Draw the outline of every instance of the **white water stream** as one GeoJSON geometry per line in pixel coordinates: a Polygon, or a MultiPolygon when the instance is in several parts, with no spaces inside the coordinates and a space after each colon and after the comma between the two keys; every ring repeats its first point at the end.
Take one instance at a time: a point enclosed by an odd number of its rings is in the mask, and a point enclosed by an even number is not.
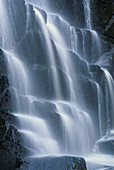
{"type": "MultiPolygon", "coordinates": [[[[0,29],[0,37],[2,37],[2,43],[1,47],[5,55],[6,61],[8,68],[9,79],[11,88],[13,89],[11,93],[13,105],[13,110],[12,114],[19,120],[20,125],[18,131],[24,135],[25,143],[25,147],[30,149],[32,151],[32,155],[39,155],[62,154],[81,155],[79,156],[90,154],[92,150],[92,148],[96,141],[96,136],[94,123],[91,116],[89,109],[85,110],[81,102],[79,104],[77,96],[84,95],[80,94],[79,85],[78,79],[77,72],[74,76],[75,70],[75,64],[72,55],[76,56],[87,65],[87,70],[89,73],[89,67],[88,69],[89,61],[93,64],[96,62],[96,55],[99,59],[101,52],[101,46],[98,34],[92,29],[91,13],[90,8],[90,0],[83,0],[86,24],[86,28],[84,29],[80,28],[76,29],[75,27],[71,26],[62,18],[58,15],[47,12],[46,9],[47,1],[39,1],[39,3],[31,3],[33,1],[28,1],[28,2],[32,4],[35,15],[35,21],[39,26],[45,40],[47,52],[49,56],[49,61],[52,71],[52,77],[54,89],[54,99],[50,100],[43,98],[38,98],[37,96],[33,96],[33,85],[36,82],[31,82],[31,79],[29,67],[20,59],[20,55],[15,46],[16,43],[14,39],[12,30],[12,26],[8,18],[7,5],[0,1],[0,23],[2,23],[0,29]],[[48,120],[39,116],[40,112],[36,107],[35,103],[37,103],[44,108],[47,103],[53,105],[55,108],[54,112],[55,116],[59,116],[61,123],[61,132],[62,136],[61,139],[58,139],[53,127],[48,120]],[[64,78],[65,86],[69,95],[68,99],[63,99],[62,81],[64,81],[60,79],[61,74],[63,76],[62,79],[64,78]],[[88,41],[86,37],[91,36],[91,48],[88,53],[87,45],[88,41]],[[44,6],[46,7],[43,9],[46,14],[47,20],[45,21],[44,17],[41,11],[44,6]],[[79,39],[82,44],[79,49],[79,39]],[[55,56],[54,49],[56,51],[57,59],[55,56]],[[95,48],[97,48],[97,52],[95,54],[95,48]],[[59,67],[57,61],[59,61],[59,67]],[[82,38],[79,36],[82,35],[82,38]]],[[[107,100],[111,99],[112,111],[111,117],[108,110],[107,115],[109,131],[114,129],[114,107],[113,103],[114,99],[114,94],[113,90],[114,86],[114,81],[111,75],[107,70],[103,69],[107,82],[108,93],[109,97],[107,100]]],[[[85,160],[105,165],[114,166],[112,162],[113,157],[103,156],[103,160],[98,161],[102,155],[95,155],[88,157],[85,160]],[[106,162],[106,159],[110,159],[110,161],[106,162]]],[[[97,89],[98,111],[100,134],[102,136],[101,124],[102,118],[101,114],[100,89],[99,85],[95,82],[97,89]]],[[[30,16],[27,10],[27,23],[30,16]]]]}

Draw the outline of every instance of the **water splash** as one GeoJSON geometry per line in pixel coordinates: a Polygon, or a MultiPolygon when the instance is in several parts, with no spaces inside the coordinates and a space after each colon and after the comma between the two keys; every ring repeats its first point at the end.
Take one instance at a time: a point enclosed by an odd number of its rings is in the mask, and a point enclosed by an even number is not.
{"type": "Polygon", "coordinates": [[[86,157],[85,156],[86,163],[87,161],[87,166],[88,170],[92,170],[90,169],[95,170],[103,170],[108,169],[106,170],[111,169],[113,169],[114,165],[114,161],[112,160],[114,160],[114,156],[110,155],[100,154],[93,154],[91,155],[90,155],[86,157]]]}

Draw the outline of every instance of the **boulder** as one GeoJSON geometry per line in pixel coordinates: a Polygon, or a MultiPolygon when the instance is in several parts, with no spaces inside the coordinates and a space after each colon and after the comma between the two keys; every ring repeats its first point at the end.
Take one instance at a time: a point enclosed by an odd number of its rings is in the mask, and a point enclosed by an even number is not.
{"type": "Polygon", "coordinates": [[[112,140],[107,140],[103,142],[99,143],[99,150],[101,153],[110,154],[114,155],[114,139],[112,140]]]}
{"type": "Polygon", "coordinates": [[[85,170],[87,169],[86,166],[85,160],[83,158],[68,156],[51,157],[51,156],[49,157],[35,158],[33,158],[28,160],[28,163],[25,164],[21,166],[20,170],[85,170]]]}
{"type": "Polygon", "coordinates": [[[99,153],[104,154],[114,155],[114,133],[111,133],[111,131],[109,132],[99,140],[97,141],[95,147],[95,151],[99,153]]]}

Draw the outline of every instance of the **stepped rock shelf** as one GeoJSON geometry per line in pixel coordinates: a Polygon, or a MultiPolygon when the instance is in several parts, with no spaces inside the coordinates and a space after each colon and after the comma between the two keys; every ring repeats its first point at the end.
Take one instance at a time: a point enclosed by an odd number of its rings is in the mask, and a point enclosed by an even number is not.
{"type": "Polygon", "coordinates": [[[86,164],[83,158],[74,157],[70,156],[65,156],[55,157],[49,156],[51,157],[36,158],[28,159],[27,164],[24,165],[19,169],[24,170],[74,170],[72,169],[77,170],[87,170],[86,168],[86,164]]]}
{"type": "Polygon", "coordinates": [[[74,170],[99,170],[103,169],[110,170],[114,170],[114,77],[113,18],[113,6],[114,4],[112,0],[21,0],[0,0],[0,170],[74,170]]]}

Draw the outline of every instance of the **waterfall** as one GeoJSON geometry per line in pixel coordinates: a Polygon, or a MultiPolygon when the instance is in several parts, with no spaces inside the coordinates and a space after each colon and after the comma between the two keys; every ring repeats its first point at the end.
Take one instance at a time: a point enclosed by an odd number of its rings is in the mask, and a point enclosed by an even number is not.
{"type": "MultiPolygon", "coordinates": [[[[73,84],[70,73],[71,72],[72,74],[73,70],[72,71],[70,67],[69,69],[69,65],[72,65],[72,61],[69,59],[70,57],[67,52],[67,51],[63,48],[67,46],[63,39],[61,34],[57,28],[51,23],[51,20],[48,16],[47,21],[47,27],[49,30],[51,35],[54,40],[57,52],[58,52],[58,56],[61,63],[63,70],[64,68],[65,73],[67,73],[68,78],[66,83],[69,84],[70,88],[69,87],[70,91],[70,96],[71,100],[73,100],[74,102],[75,98],[75,94],[73,84]],[[62,46],[59,45],[62,44],[62,46]]],[[[53,19],[53,16],[52,17],[53,19]]]]}
{"type": "MultiPolygon", "coordinates": [[[[102,126],[105,115],[102,111],[106,110],[107,132],[109,133],[113,133],[114,127],[114,105],[113,107],[114,95],[113,89],[114,87],[114,81],[110,73],[105,69],[100,70],[100,67],[96,66],[102,52],[101,42],[99,36],[95,30],[92,30],[92,23],[90,6],[90,0],[83,0],[86,28],[81,28],[70,25],[66,19],[55,12],[51,12],[49,1],[43,0],[38,1],[26,0],[24,5],[25,13],[24,28],[23,30],[17,29],[14,35],[13,30],[18,27],[18,20],[14,22],[16,17],[12,18],[14,8],[9,0],[7,5],[5,1],[0,1],[0,47],[3,51],[8,72],[10,87],[12,110],[11,114],[19,121],[19,124],[15,125],[19,132],[23,138],[23,143],[24,147],[31,151],[31,156],[39,156],[52,155],[67,154],[83,156],[87,155],[91,153],[95,143],[103,134],[103,128],[102,126]],[[106,108],[103,104],[102,97],[104,94],[101,80],[97,79],[97,72],[104,72],[106,80],[105,81],[106,95],[106,108]],[[10,16],[8,11],[10,8],[10,16]]],[[[20,15],[21,17],[21,12],[15,11],[20,15]]]]}
{"type": "Polygon", "coordinates": [[[0,44],[2,48],[7,48],[5,49],[12,48],[13,39],[12,38],[12,33],[10,27],[10,23],[8,18],[6,9],[5,8],[5,2],[4,1],[0,1],[0,17],[1,15],[0,20],[0,26],[1,24],[0,31],[0,37],[2,37],[2,43],[0,44]],[[8,28],[10,29],[7,29],[8,28]]]}
{"type": "Polygon", "coordinates": [[[107,112],[107,133],[108,133],[112,130],[114,129],[114,107],[113,103],[114,99],[114,90],[113,92],[114,86],[114,81],[111,75],[108,71],[109,70],[103,69],[102,69],[104,72],[106,79],[106,83],[107,89],[106,87],[107,93],[107,97],[106,95],[107,99],[107,109],[108,107],[107,112]],[[111,108],[109,111],[110,106],[111,108]]]}
{"type": "Polygon", "coordinates": [[[100,137],[102,137],[102,124],[101,111],[101,101],[100,103],[101,99],[101,96],[100,98],[101,91],[99,86],[96,82],[97,89],[98,103],[98,109],[99,123],[100,133],[100,137]]]}
{"type": "MultiPolygon", "coordinates": [[[[24,135],[25,141],[25,147],[30,149],[35,154],[55,154],[59,153],[77,154],[81,155],[90,152],[92,144],[95,139],[94,134],[94,128],[92,124],[92,120],[87,112],[80,108],[77,103],[75,88],[78,88],[78,84],[76,80],[73,80],[73,75],[75,66],[71,57],[73,53],[75,56],[79,55],[78,57],[80,58],[80,54],[78,54],[77,47],[77,37],[76,33],[75,28],[70,26],[67,22],[60,17],[56,15],[52,15],[47,13],[47,24],[45,21],[42,14],[38,8],[34,6],[35,17],[35,21],[40,27],[40,29],[44,37],[46,44],[46,48],[48,52],[49,59],[48,60],[52,70],[52,77],[54,89],[55,97],[51,101],[40,98],[33,96],[32,84],[36,82],[31,82],[31,75],[28,66],[20,58],[20,56],[14,45],[17,43],[12,44],[12,47],[7,50],[6,46],[2,47],[5,54],[8,65],[8,69],[10,76],[10,84],[12,88],[12,101],[13,105],[12,114],[19,119],[20,125],[18,128],[19,132],[24,135]],[[61,126],[63,127],[62,142],[60,142],[53,136],[56,136],[51,128],[48,123],[47,120],[38,116],[40,111],[42,112],[42,109],[37,110],[36,103],[45,107],[45,103],[49,102],[52,105],[54,105],[56,109],[54,110],[60,117],[62,124],[61,126]],[[63,100],[61,88],[60,77],[61,75],[64,79],[66,88],[68,92],[69,96],[68,100],[65,99],[63,100]],[[61,29],[67,28],[66,32],[69,31],[69,35],[66,41],[61,33],[61,29]],[[53,47],[53,43],[57,54],[57,58],[56,60],[53,47]],[[56,18],[61,26],[61,28],[56,25],[56,18]],[[61,152],[60,150],[61,146],[63,148],[61,152]],[[60,64],[57,67],[57,62],[60,64]],[[63,138],[65,134],[65,139],[63,138]],[[13,52],[12,49],[15,49],[13,52]],[[76,84],[76,87],[73,86],[76,84]]],[[[27,11],[26,34],[29,28],[29,21],[30,19],[29,8],[27,4],[27,11]]],[[[11,37],[14,43],[16,41],[11,33],[11,37]]],[[[11,30],[11,24],[9,24],[8,29],[11,30]]],[[[4,41],[7,41],[7,33],[4,41]]],[[[8,21],[8,16],[6,11],[6,17],[8,21]]],[[[6,27],[6,23],[3,23],[3,26],[6,27]]]]}
{"type": "Polygon", "coordinates": [[[91,31],[92,24],[91,19],[91,15],[90,4],[90,0],[83,0],[84,8],[85,17],[86,25],[87,29],[90,29],[91,31]]]}
{"type": "MultiPolygon", "coordinates": [[[[47,14],[47,23],[43,24],[43,28],[42,30],[45,37],[49,38],[51,37],[54,43],[57,53],[58,59],[60,62],[60,66],[63,72],[67,76],[65,80],[66,82],[66,88],[69,92],[70,96],[68,102],[67,102],[61,98],[61,100],[58,100],[57,96],[54,97],[56,97],[54,103],[56,106],[56,112],[60,115],[62,122],[62,126],[64,130],[65,136],[64,142],[65,146],[65,150],[62,151],[64,152],[73,154],[77,153],[78,154],[82,154],[86,153],[90,150],[91,146],[91,142],[90,135],[94,141],[94,132],[91,120],[87,112],[85,112],[77,107],[74,106],[74,103],[76,103],[76,96],[73,84],[74,84],[74,82],[72,78],[72,73],[75,71],[69,66],[73,65],[70,55],[70,44],[67,44],[67,42],[65,42],[63,37],[59,29],[59,27],[54,27],[56,26],[52,23],[55,23],[57,17],[59,22],[61,22],[61,28],[65,26],[64,25],[65,23],[67,27],[70,32],[70,35],[72,35],[72,30],[70,26],[61,18],[60,17],[55,15],[47,14]],[[81,135],[79,134],[77,129],[81,129],[81,135]],[[48,34],[47,29],[48,27],[49,32],[48,34]],[[80,141],[84,141],[81,144],[80,141]],[[85,147],[86,144],[89,147],[85,147]],[[75,118],[75,121],[72,119],[75,118]],[[43,31],[44,29],[47,31],[43,31]],[[74,148],[76,148],[75,152],[74,148]]],[[[47,43],[47,48],[49,48],[49,43],[47,43]]],[[[60,76],[59,73],[56,75],[60,76]]]]}
{"type": "Polygon", "coordinates": [[[25,135],[26,141],[26,147],[30,148],[31,149],[33,153],[37,154],[38,153],[43,154],[47,154],[58,153],[59,150],[57,142],[52,137],[46,122],[40,118],[38,118],[36,114],[36,110],[34,105],[34,101],[36,101],[40,102],[36,96],[32,96],[32,87],[31,82],[28,75],[29,73],[27,66],[21,61],[19,57],[18,52],[12,50],[12,49],[16,49],[14,45],[15,44],[16,44],[15,40],[11,31],[11,26],[8,19],[8,15],[5,9],[5,5],[1,2],[2,3],[0,7],[3,7],[4,16],[4,20],[0,22],[2,22],[2,28],[3,26],[2,32],[4,40],[5,43],[3,44],[2,49],[4,53],[4,55],[6,59],[6,63],[8,67],[8,72],[10,76],[9,81],[10,81],[12,101],[12,114],[18,118],[20,122],[20,126],[18,130],[21,133],[25,135]],[[12,37],[9,37],[9,32],[11,32],[10,36],[12,37]],[[14,42],[13,44],[9,42],[14,42]]]}
{"type": "Polygon", "coordinates": [[[38,10],[34,8],[35,14],[36,14],[36,18],[38,18],[41,25],[41,27],[42,31],[45,36],[45,40],[48,47],[48,49],[50,60],[51,66],[53,69],[53,73],[52,71],[53,77],[55,92],[57,98],[61,98],[60,84],[59,81],[58,73],[56,67],[56,65],[54,57],[54,53],[52,48],[51,41],[49,38],[49,36],[46,26],[45,28],[45,23],[44,19],[38,10]]]}
{"type": "MultiPolygon", "coordinates": [[[[95,63],[96,57],[98,60],[101,54],[102,49],[101,48],[101,43],[98,35],[96,31],[94,30],[92,30],[92,26],[91,11],[91,7],[90,0],[83,0],[84,10],[85,15],[86,29],[90,30],[92,38],[92,43],[91,54],[92,60],[91,58],[92,63],[95,63]],[[96,48],[94,48],[96,45],[97,53],[93,50],[96,48]]],[[[87,55],[85,50],[84,39],[86,38],[84,38],[86,34],[85,30],[82,32],[83,36],[83,44],[84,56],[87,57],[85,56],[87,55]]]]}

